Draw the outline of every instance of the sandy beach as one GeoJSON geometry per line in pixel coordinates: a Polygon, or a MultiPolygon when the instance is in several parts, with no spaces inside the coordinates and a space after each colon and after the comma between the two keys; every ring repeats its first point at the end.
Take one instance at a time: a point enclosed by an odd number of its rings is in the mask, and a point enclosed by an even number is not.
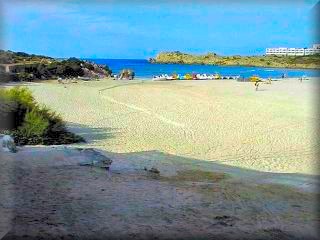
{"type": "Polygon", "coordinates": [[[32,90],[37,101],[59,112],[67,122],[70,129],[84,137],[88,143],[63,146],[32,146],[19,147],[17,153],[5,153],[0,149],[0,193],[0,224],[0,236],[6,239],[176,239],[319,239],[317,227],[319,223],[317,203],[319,192],[317,146],[316,109],[317,79],[301,82],[295,79],[262,84],[257,92],[253,84],[233,81],[174,81],[170,82],[134,81],[117,81],[106,79],[101,81],[58,84],[54,81],[23,84],[32,90]],[[97,151],[113,160],[109,171],[93,167],[79,166],[82,161],[91,161],[97,151]],[[161,171],[159,175],[145,170],[154,167],[161,171]]]}
{"type": "MultiPolygon", "coordinates": [[[[213,162],[236,167],[266,172],[287,173],[318,174],[318,163],[317,153],[319,146],[317,140],[317,128],[318,116],[316,112],[317,106],[318,79],[307,80],[301,83],[296,79],[281,81],[273,81],[271,85],[262,84],[257,92],[252,83],[232,81],[174,81],[170,82],[134,81],[122,81],[106,80],[90,82],[81,82],[63,86],[54,82],[50,83],[33,84],[29,86],[38,101],[59,112],[67,122],[71,130],[81,135],[88,141],[87,145],[110,152],[125,153],[157,151],[177,156],[213,162]]],[[[170,164],[171,159],[151,159],[157,163],[161,160],[161,165],[170,164]]]]}
{"type": "Polygon", "coordinates": [[[93,1],[88,4],[84,1],[4,1],[0,5],[3,10],[0,55],[0,239],[7,240],[291,240],[320,240],[320,235],[320,120],[320,45],[318,28],[320,1],[287,1],[281,4],[276,1],[106,1],[93,1]]]}

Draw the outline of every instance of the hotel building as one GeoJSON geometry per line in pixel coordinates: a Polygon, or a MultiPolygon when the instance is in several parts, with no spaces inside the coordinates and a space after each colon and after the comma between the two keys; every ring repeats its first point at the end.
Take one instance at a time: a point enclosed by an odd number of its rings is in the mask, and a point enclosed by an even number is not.
{"type": "Polygon", "coordinates": [[[320,54],[320,44],[313,44],[313,47],[311,48],[286,48],[282,47],[278,48],[267,48],[266,51],[266,55],[279,55],[298,56],[302,56],[307,55],[320,54]]]}

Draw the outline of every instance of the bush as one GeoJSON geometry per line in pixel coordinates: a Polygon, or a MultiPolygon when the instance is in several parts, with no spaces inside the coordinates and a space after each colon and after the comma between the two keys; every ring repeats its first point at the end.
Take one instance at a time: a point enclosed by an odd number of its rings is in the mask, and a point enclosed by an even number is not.
{"type": "Polygon", "coordinates": [[[67,144],[85,141],[83,138],[67,131],[65,124],[60,116],[46,107],[40,107],[35,101],[30,91],[26,88],[21,88],[17,87],[9,90],[4,89],[0,89],[0,113],[1,119],[0,128],[1,132],[12,135],[18,145],[31,144],[29,145],[38,144],[43,144],[47,145],[54,144],[67,144]]]}
{"type": "Polygon", "coordinates": [[[48,119],[41,115],[37,110],[33,109],[34,110],[29,111],[25,114],[24,121],[21,127],[19,127],[19,130],[22,134],[23,135],[27,137],[37,136],[39,137],[44,135],[48,128],[49,124],[49,123],[48,119]]]}
{"type": "Polygon", "coordinates": [[[9,90],[0,89],[0,96],[1,106],[0,110],[2,118],[3,118],[0,125],[0,129],[5,130],[11,130],[16,129],[21,126],[24,120],[24,117],[28,109],[32,109],[36,105],[33,97],[31,93],[28,89],[24,88],[13,88],[9,90]]]}
{"type": "Polygon", "coordinates": [[[9,90],[1,89],[0,94],[1,95],[24,106],[26,108],[34,108],[36,105],[34,98],[32,95],[31,91],[29,89],[21,87],[14,87],[16,88],[12,88],[9,90]]]}

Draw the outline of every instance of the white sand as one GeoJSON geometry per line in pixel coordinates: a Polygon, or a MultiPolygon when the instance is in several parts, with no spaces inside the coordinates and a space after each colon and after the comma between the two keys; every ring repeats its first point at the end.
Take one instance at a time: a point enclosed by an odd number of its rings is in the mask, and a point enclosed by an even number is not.
{"type": "Polygon", "coordinates": [[[15,154],[0,152],[0,193],[0,237],[6,234],[6,239],[26,238],[79,239],[97,237],[104,239],[112,237],[125,239],[176,238],[182,239],[191,238],[217,239],[223,236],[228,240],[240,235],[244,239],[319,239],[317,207],[319,196],[318,177],[293,174],[280,174],[245,171],[241,168],[274,172],[317,173],[316,118],[316,80],[301,83],[297,81],[285,81],[264,85],[256,92],[252,83],[241,83],[233,81],[121,82],[106,80],[99,82],[83,82],[64,86],[54,83],[35,83],[28,85],[34,93],[37,100],[60,112],[72,130],[84,136],[90,142],[84,146],[90,145],[103,150],[113,161],[110,171],[94,168],[78,166],[78,163],[93,158],[88,152],[83,152],[70,146],[48,147],[23,147],[15,154]],[[143,170],[143,166],[159,168],[162,173],[158,176],[143,170]],[[311,192],[306,192],[283,186],[277,183],[286,183],[311,192]],[[232,173],[240,178],[230,178],[220,172],[232,173]],[[168,170],[176,171],[176,175],[167,175],[168,170]],[[198,169],[188,173],[192,167],[198,169]],[[242,169],[228,167],[237,166],[242,169]]]}
{"type": "Polygon", "coordinates": [[[262,84],[257,92],[252,83],[244,83],[233,81],[181,81],[163,82],[121,81],[105,80],[98,82],[80,82],[64,86],[54,83],[33,84],[29,86],[38,101],[47,105],[61,114],[71,129],[85,137],[92,146],[110,152],[127,153],[145,151],[158,151],[175,155],[220,163],[233,166],[269,172],[277,172],[317,174],[318,166],[317,152],[320,148],[316,141],[318,117],[316,113],[316,97],[319,79],[300,82],[296,80],[275,81],[270,85],[262,84]]]}

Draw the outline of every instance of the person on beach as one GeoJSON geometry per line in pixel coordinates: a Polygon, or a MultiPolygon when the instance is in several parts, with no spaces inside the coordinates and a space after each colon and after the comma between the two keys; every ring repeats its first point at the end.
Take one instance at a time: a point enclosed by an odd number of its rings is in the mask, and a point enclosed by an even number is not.
{"type": "Polygon", "coordinates": [[[256,80],[254,84],[256,88],[255,89],[257,92],[260,82],[262,81],[258,80],[257,81],[256,80]]]}
{"type": "Polygon", "coordinates": [[[272,82],[271,77],[269,77],[267,83],[267,84],[271,84],[271,80],[272,82]]]}

